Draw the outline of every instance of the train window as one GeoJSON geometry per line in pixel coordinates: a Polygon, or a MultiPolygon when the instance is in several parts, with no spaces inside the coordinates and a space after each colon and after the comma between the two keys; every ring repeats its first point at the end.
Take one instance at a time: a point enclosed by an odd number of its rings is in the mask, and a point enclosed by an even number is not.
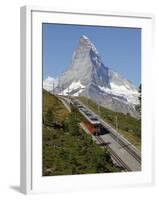
{"type": "Polygon", "coordinates": [[[83,108],[83,106],[79,105],[78,108],[83,108]]]}
{"type": "Polygon", "coordinates": [[[94,121],[97,121],[98,119],[94,117],[89,118],[94,121]]]}
{"type": "Polygon", "coordinates": [[[86,115],[90,117],[91,116],[93,116],[89,113],[86,113],[86,115]]]}

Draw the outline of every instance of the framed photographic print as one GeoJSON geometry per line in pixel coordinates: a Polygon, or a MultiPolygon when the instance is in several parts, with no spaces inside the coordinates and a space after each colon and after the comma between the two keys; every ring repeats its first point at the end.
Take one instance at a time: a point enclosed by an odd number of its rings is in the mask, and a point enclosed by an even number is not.
{"type": "Polygon", "coordinates": [[[48,192],[83,190],[116,186],[136,186],[153,183],[153,137],[152,114],[152,83],[151,79],[152,59],[152,30],[153,16],[146,14],[121,13],[100,11],[81,11],[77,10],[71,11],[26,6],[21,8],[21,191],[25,193],[48,192]]]}

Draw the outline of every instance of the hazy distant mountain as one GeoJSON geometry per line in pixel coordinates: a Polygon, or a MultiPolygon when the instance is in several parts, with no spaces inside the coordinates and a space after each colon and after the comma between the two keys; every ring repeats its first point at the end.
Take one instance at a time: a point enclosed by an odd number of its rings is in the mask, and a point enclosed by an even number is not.
{"type": "Polygon", "coordinates": [[[65,71],[59,78],[57,86],[55,90],[58,94],[68,95],[79,96],[85,96],[95,101],[101,105],[110,109],[117,112],[130,113],[133,117],[138,117],[138,114],[135,109],[135,105],[138,104],[138,92],[134,85],[129,81],[114,71],[110,68],[106,67],[103,63],[99,54],[95,46],[86,36],[82,35],[80,38],[79,43],[77,47],[73,53],[72,60],[69,66],[65,71]]]}
{"type": "Polygon", "coordinates": [[[52,77],[48,76],[43,82],[43,88],[48,91],[49,91],[49,92],[53,90],[53,87],[56,87],[58,83],[58,79],[56,79],[52,77]]]}

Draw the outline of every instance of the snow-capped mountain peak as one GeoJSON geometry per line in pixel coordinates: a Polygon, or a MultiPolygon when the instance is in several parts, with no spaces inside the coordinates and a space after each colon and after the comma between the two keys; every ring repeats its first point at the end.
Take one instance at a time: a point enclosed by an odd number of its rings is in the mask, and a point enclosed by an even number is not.
{"type": "Polygon", "coordinates": [[[86,35],[82,35],[79,40],[79,42],[76,49],[74,50],[71,62],[69,66],[59,78],[57,86],[55,89],[56,93],[63,95],[79,96],[85,96],[95,101],[101,105],[117,112],[129,113],[133,116],[137,118],[138,114],[135,109],[135,105],[138,104],[138,97],[139,95],[137,90],[131,82],[124,78],[116,72],[115,72],[110,68],[104,65],[98,51],[95,46],[86,35]]]}
{"type": "Polygon", "coordinates": [[[90,40],[87,36],[83,35],[80,37],[80,45],[84,46],[95,52],[96,54],[100,54],[99,53],[96,48],[95,46],[90,40]]]}

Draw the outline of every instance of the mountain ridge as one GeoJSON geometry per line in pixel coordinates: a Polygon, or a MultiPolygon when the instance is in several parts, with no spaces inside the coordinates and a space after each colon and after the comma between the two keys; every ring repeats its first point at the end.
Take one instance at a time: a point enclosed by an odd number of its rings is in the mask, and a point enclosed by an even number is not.
{"type": "Polygon", "coordinates": [[[135,86],[128,80],[113,70],[113,69],[106,66],[103,63],[99,53],[94,44],[84,35],[82,35],[79,40],[79,42],[77,46],[73,52],[72,60],[71,60],[70,64],[64,72],[59,76],[57,85],[54,91],[58,94],[64,95],[81,96],[87,96],[85,97],[95,100],[99,104],[114,111],[132,114],[133,117],[139,117],[138,113],[135,109],[135,107],[138,103],[138,98],[139,94],[135,86]]]}

